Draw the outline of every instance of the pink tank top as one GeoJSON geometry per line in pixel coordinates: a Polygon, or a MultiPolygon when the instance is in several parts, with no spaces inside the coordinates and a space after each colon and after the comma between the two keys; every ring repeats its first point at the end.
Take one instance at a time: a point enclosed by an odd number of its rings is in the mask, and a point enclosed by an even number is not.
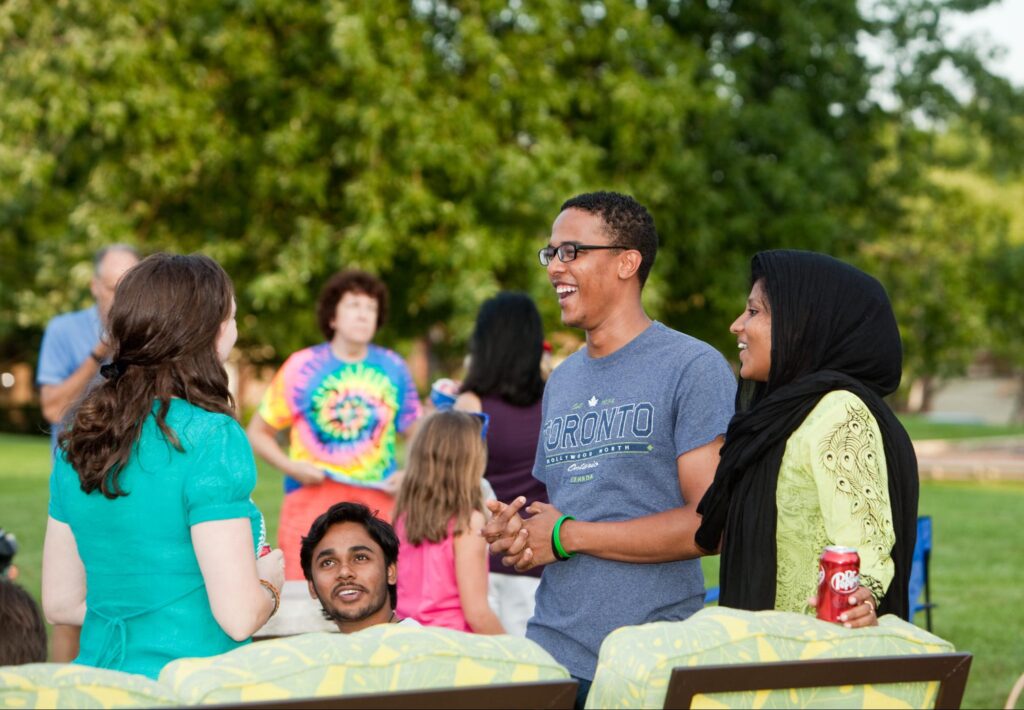
{"type": "Polygon", "coordinates": [[[455,571],[454,540],[455,519],[449,520],[446,537],[438,543],[424,541],[414,546],[408,541],[403,515],[395,523],[395,529],[400,543],[398,563],[397,598],[397,614],[401,617],[414,619],[424,625],[445,627],[468,632],[472,631],[465,618],[461,605],[455,571]]]}

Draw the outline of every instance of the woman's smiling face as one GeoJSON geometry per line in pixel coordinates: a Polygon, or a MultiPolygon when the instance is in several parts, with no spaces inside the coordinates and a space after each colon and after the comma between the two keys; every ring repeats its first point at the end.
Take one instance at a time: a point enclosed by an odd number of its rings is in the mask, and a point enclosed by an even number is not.
{"type": "Polygon", "coordinates": [[[759,279],[752,287],[744,312],[730,325],[730,331],[738,337],[739,357],[741,365],[739,374],[743,379],[760,382],[767,382],[771,367],[771,315],[763,284],[763,279],[759,279]]]}

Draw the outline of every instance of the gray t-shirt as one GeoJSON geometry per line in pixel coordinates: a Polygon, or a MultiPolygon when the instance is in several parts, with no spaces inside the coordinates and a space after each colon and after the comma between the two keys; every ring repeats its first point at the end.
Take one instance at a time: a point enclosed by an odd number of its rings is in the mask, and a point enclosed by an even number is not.
{"type": "MultiPolygon", "coordinates": [[[[541,439],[533,475],[546,484],[551,503],[563,513],[588,522],[629,520],[684,506],[675,460],[682,454],[707,444],[724,433],[732,413],[737,381],[721,354],[705,343],[655,322],[632,341],[607,357],[595,359],[582,350],[569,357],[552,374],[544,394],[541,439]]],[[[540,644],[576,677],[593,679],[600,644],[614,628],[656,621],[685,619],[703,606],[704,582],[699,560],[652,564],[623,563],[581,554],[546,566],[537,592],[535,614],[528,624],[527,637],[540,644]]]]}

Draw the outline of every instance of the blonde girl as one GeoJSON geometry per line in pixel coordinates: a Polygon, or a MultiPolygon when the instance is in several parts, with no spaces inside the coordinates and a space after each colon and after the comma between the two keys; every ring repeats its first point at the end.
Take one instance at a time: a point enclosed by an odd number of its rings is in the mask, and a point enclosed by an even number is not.
{"type": "Polygon", "coordinates": [[[439,626],[485,634],[504,634],[505,630],[488,603],[488,553],[486,543],[479,533],[485,522],[481,482],[486,464],[485,426],[487,416],[451,410],[433,414],[422,420],[410,448],[406,469],[394,510],[395,528],[400,542],[397,610],[398,616],[415,619],[424,625],[439,626]]]}

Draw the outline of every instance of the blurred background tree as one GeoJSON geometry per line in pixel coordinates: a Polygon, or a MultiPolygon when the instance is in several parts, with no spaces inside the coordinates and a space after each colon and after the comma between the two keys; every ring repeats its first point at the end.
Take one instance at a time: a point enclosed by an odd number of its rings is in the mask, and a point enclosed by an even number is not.
{"type": "Polygon", "coordinates": [[[274,362],[319,338],[311,309],[322,281],[339,267],[358,266],[379,274],[390,284],[395,312],[381,339],[402,348],[423,337],[445,358],[463,348],[478,304],[499,288],[523,289],[537,297],[549,329],[558,327],[557,306],[535,257],[562,200],[582,190],[613,189],[635,194],[655,215],[663,243],[645,299],[653,316],[732,352],[727,326],[744,301],[749,257],[761,248],[790,247],[825,251],[875,269],[894,297],[907,340],[907,375],[935,382],[962,371],[974,352],[993,342],[993,289],[980,287],[998,249],[1024,244],[1014,221],[1020,203],[995,202],[942,176],[970,175],[997,191],[1021,184],[1023,93],[985,68],[986,47],[952,44],[943,32],[942,13],[979,9],[987,0],[686,1],[452,0],[183,0],[177,3],[103,0],[8,0],[0,10],[0,354],[34,361],[40,330],[50,316],[86,302],[91,253],[102,244],[124,240],[145,250],[204,251],[220,260],[235,280],[240,312],[240,346],[253,362],[274,362]]]}
{"type": "Polygon", "coordinates": [[[986,300],[988,321],[992,326],[992,337],[990,346],[995,354],[1003,358],[1011,365],[1018,380],[1018,388],[1013,420],[1019,423],[1024,422],[1024,333],[1020,327],[1024,310],[1024,243],[1012,244],[1002,239],[989,254],[986,265],[990,277],[986,281],[988,296],[986,300]]]}

